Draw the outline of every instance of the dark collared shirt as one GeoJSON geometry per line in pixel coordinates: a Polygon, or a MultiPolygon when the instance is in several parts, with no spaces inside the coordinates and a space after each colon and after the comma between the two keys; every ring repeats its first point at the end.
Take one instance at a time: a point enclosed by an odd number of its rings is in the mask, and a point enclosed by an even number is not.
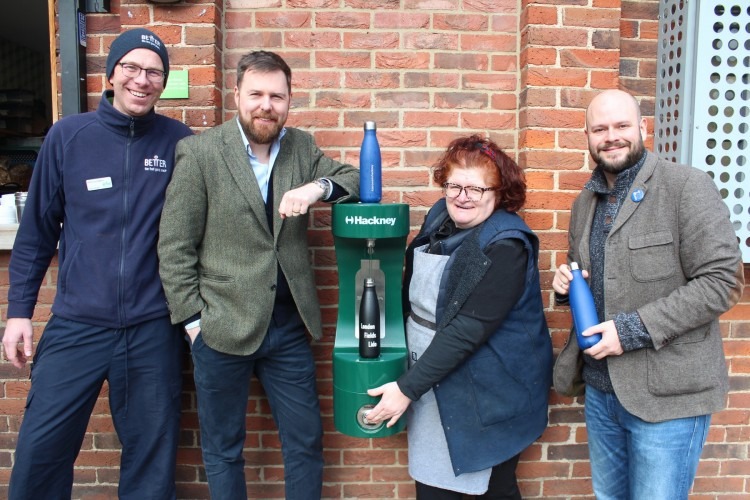
{"type": "MultiPolygon", "coordinates": [[[[617,174],[613,189],[609,188],[601,167],[597,167],[584,188],[594,192],[598,199],[590,236],[590,258],[589,283],[597,310],[600,322],[605,321],[604,273],[606,241],[621,208],[626,201],[632,185],[646,158],[646,152],[635,165],[617,174]]],[[[637,312],[619,312],[613,318],[623,350],[627,351],[654,346],[651,339],[637,312]]],[[[604,392],[614,392],[607,368],[607,359],[597,360],[584,354],[583,378],[585,382],[604,392]]]]}

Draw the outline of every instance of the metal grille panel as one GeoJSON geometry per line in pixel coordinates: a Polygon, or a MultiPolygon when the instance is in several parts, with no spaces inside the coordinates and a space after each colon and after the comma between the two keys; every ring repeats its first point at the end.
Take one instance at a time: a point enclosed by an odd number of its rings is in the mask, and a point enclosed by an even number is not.
{"type": "Polygon", "coordinates": [[[733,225],[739,240],[745,262],[750,262],[750,194],[747,172],[750,102],[750,7],[747,0],[704,0],[689,2],[682,0],[663,0],[660,4],[660,21],[655,128],[655,149],[660,156],[674,161],[693,165],[707,172],[714,180],[730,212],[733,225]]]}

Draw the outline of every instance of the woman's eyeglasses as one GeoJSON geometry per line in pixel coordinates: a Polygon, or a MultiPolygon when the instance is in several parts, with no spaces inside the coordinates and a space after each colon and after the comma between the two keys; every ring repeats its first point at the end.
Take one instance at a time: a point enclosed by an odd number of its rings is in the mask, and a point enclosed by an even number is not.
{"type": "Polygon", "coordinates": [[[446,197],[453,199],[459,197],[462,191],[464,191],[468,200],[473,202],[477,202],[481,200],[484,192],[496,190],[498,188],[490,187],[464,186],[447,182],[443,184],[443,191],[446,197]]]}

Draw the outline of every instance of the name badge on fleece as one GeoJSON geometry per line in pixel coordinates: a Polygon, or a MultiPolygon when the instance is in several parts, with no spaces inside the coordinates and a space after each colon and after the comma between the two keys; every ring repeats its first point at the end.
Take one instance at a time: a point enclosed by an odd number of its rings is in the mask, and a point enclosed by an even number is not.
{"type": "Polygon", "coordinates": [[[92,191],[112,188],[112,182],[111,177],[104,177],[102,178],[90,179],[86,180],[86,183],[88,191],[92,191]]]}

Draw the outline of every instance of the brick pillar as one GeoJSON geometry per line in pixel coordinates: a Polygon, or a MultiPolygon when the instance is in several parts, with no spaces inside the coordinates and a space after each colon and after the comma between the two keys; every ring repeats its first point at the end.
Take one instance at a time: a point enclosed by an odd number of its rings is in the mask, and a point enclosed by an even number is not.
{"type": "MultiPolygon", "coordinates": [[[[570,311],[553,307],[551,283],[555,268],[566,260],[569,211],[573,201],[590,175],[588,154],[584,132],[585,108],[593,95],[601,89],[617,87],[620,56],[619,36],[620,0],[524,0],[520,23],[520,71],[519,164],[525,169],[528,185],[527,203],[523,217],[540,238],[540,267],[547,319],[556,351],[564,345],[570,326],[570,311]]],[[[536,469],[519,468],[519,478],[523,478],[528,491],[544,497],[592,494],[582,408],[574,400],[559,397],[553,392],[551,398],[550,425],[540,440],[539,465],[543,464],[548,475],[555,475],[555,481],[544,481],[536,469]],[[538,492],[528,486],[538,484],[538,492]]]]}

